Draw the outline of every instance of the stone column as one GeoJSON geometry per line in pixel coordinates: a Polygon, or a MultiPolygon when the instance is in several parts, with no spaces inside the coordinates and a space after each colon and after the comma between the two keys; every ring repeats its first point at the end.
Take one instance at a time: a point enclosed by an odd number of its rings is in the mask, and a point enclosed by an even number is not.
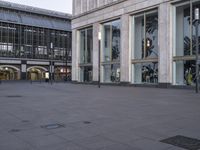
{"type": "Polygon", "coordinates": [[[51,80],[51,76],[52,74],[52,78],[54,81],[55,73],[55,62],[51,62],[50,60],[49,65],[50,63],[49,68],[50,78],[51,80]]]}
{"type": "Polygon", "coordinates": [[[130,15],[126,14],[121,17],[121,58],[120,62],[121,66],[121,83],[129,83],[131,79],[130,78],[131,65],[130,60],[131,62],[131,56],[129,44],[129,38],[130,32],[129,28],[130,24],[129,20],[129,16],[130,15]]]}
{"type": "Polygon", "coordinates": [[[172,60],[172,36],[171,13],[170,8],[171,10],[171,4],[167,3],[161,3],[159,7],[159,46],[159,85],[162,87],[166,87],[170,84],[172,83],[172,67],[173,69],[172,60]]]}
{"type": "Polygon", "coordinates": [[[21,62],[21,80],[26,80],[27,78],[27,61],[23,60],[21,62]]]}
{"type": "Polygon", "coordinates": [[[98,37],[98,33],[100,28],[100,24],[99,23],[95,23],[94,25],[93,23],[93,82],[97,82],[98,80],[98,76],[99,70],[98,66],[99,60],[99,46],[98,37]]]}
{"type": "Polygon", "coordinates": [[[72,45],[72,59],[73,57],[72,62],[72,81],[76,82],[79,81],[79,69],[78,65],[79,59],[79,52],[78,54],[79,49],[79,45],[78,32],[76,29],[73,29],[72,32],[72,42],[73,40],[72,45]]]}

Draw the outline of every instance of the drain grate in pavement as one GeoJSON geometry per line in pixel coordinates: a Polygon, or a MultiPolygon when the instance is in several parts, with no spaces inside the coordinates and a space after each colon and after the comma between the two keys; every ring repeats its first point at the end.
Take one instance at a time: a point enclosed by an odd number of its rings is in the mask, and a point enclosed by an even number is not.
{"type": "Polygon", "coordinates": [[[13,133],[20,132],[22,130],[18,129],[12,129],[7,132],[13,133]]]}
{"type": "Polygon", "coordinates": [[[159,141],[167,144],[169,144],[182,148],[189,150],[200,150],[200,140],[192,138],[186,137],[184,136],[179,135],[166,139],[159,141]]]}
{"type": "Polygon", "coordinates": [[[9,95],[5,97],[9,98],[21,98],[23,96],[17,95],[9,95]]]}
{"type": "Polygon", "coordinates": [[[47,124],[49,125],[44,125],[40,127],[42,128],[50,130],[53,129],[64,128],[66,126],[63,124],[47,124]]]}

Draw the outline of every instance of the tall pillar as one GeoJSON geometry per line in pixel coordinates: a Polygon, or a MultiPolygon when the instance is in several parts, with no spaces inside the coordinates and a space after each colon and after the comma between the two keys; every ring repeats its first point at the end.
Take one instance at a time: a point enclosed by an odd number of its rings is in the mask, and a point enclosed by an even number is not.
{"type": "Polygon", "coordinates": [[[79,69],[78,65],[79,59],[79,52],[78,54],[79,48],[79,41],[78,37],[77,33],[78,34],[76,29],[75,28],[72,32],[72,42],[73,40],[72,45],[72,59],[73,57],[72,62],[72,81],[76,81],[75,82],[79,81],[79,69]]]}
{"type": "Polygon", "coordinates": [[[129,28],[130,24],[129,20],[129,16],[130,15],[126,14],[121,17],[121,58],[120,62],[121,66],[121,83],[130,83],[131,79],[130,78],[131,65],[130,60],[131,62],[131,56],[129,44],[129,38],[130,32],[129,28]]]}
{"type": "MultiPolygon", "coordinates": [[[[51,62],[50,60],[49,65],[50,63],[49,68],[50,75],[52,75],[52,80],[54,80],[55,74],[55,62],[51,62]]],[[[50,78],[51,78],[51,77],[50,76],[50,78]]]]}
{"type": "Polygon", "coordinates": [[[170,8],[171,10],[171,4],[169,3],[161,3],[159,9],[159,83],[160,87],[166,87],[171,84],[173,80],[172,77],[172,66],[173,68],[172,61],[172,36],[171,13],[170,8]]]}
{"type": "Polygon", "coordinates": [[[100,24],[99,23],[95,23],[94,25],[93,23],[93,82],[97,82],[98,80],[98,76],[99,70],[98,66],[99,60],[99,48],[98,37],[98,33],[100,28],[100,24]]]}
{"type": "Polygon", "coordinates": [[[27,78],[27,61],[23,60],[21,62],[21,80],[26,80],[27,78]]]}

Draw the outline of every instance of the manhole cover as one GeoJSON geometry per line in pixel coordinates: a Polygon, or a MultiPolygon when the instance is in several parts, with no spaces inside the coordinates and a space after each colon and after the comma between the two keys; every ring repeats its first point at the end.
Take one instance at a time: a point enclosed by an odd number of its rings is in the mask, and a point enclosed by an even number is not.
{"type": "Polygon", "coordinates": [[[91,124],[91,122],[89,121],[85,121],[82,123],[87,124],[91,124]]]}
{"type": "Polygon", "coordinates": [[[51,129],[64,128],[66,126],[62,124],[47,124],[49,125],[44,125],[40,127],[46,129],[52,130],[51,129]]]}
{"type": "Polygon", "coordinates": [[[8,131],[11,133],[14,133],[22,131],[19,129],[12,129],[8,131]]]}
{"type": "Polygon", "coordinates": [[[200,150],[200,140],[196,139],[183,136],[177,135],[179,136],[176,136],[166,139],[160,141],[167,144],[169,144],[182,148],[189,150],[200,150]]]}
{"type": "Polygon", "coordinates": [[[9,95],[5,97],[9,98],[21,98],[23,96],[17,95],[9,95]]]}

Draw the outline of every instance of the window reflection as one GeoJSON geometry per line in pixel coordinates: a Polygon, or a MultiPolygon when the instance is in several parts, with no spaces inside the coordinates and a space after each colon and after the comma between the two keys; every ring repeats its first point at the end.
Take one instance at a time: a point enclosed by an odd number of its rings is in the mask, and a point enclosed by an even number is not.
{"type": "Polygon", "coordinates": [[[92,66],[93,44],[93,29],[91,28],[87,28],[80,31],[80,81],[83,82],[91,82],[92,80],[92,66]]]}
{"type": "Polygon", "coordinates": [[[104,82],[120,82],[120,65],[118,64],[114,64],[110,65],[104,65],[104,82]]]}
{"type": "Polygon", "coordinates": [[[104,29],[104,46],[103,48],[104,50],[103,55],[104,53],[103,61],[106,62],[115,61],[119,61],[120,59],[120,21],[118,20],[116,21],[110,22],[103,25],[104,29]]]}
{"type": "Polygon", "coordinates": [[[103,36],[104,34],[103,41],[103,52],[102,56],[103,56],[102,60],[104,64],[103,65],[104,78],[103,81],[106,82],[120,82],[120,45],[121,35],[120,37],[121,31],[121,24],[120,20],[117,20],[103,24],[103,36]]]}
{"type": "MultiPolygon", "coordinates": [[[[176,31],[176,49],[174,59],[174,69],[175,73],[174,80],[174,84],[181,85],[187,85],[191,86],[195,85],[196,79],[195,80],[196,74],[195,68],[196,64],[195,62],[196,48],[196,44],[195,38],[196,40],[195,29],[194,8],[200,8],[200,2],[195,2],[190,1],[190,3],[180,6],[176,7],[176,27],[175,25],[176,31]]],[[[200,42],[200,32],[198,37],[200,42]]],[[[199,28],[200,30],[200,25],[199,28]]]]}
{"type": "Polygon", "coordinates": [[[80,47],[80,63],[91,63],[92,61],[92,57],[93,41],[93,31],[90,27],[89,29],[85,29],[80,31],[80,42],[81,40],[80,47]]]}
{"type": "MultiPolygon", "coordinates": [[[[196,64],[195,60],[191,60],[193,61],[177,61],[176,64],[176,84],[181,85],[195,85],[196,81],[196,64]]],[[[199,74],[200,76],[200,73],[199,74]]]]}
{"type": "Polygon", "coordinates": [[[135,45],[134,58],[137,59],[150,58],[154,58],[158,57],[158,16],[157,12],[155,13],[145,13],[136,17],[135,18],[135,45]],[[141,44],[138,44],[139,43],[141,44]]]}
{"type": "Polygon", "coordinates": [[[133,58],[132,58],[134,62],[133,65],[133,77],[134,75],[133,82],[136,83],[158,83],[158,32],[158,13],[157,11],[153,11],[151,12],[145,12],[136,16],[133,17],[134,21],[134,25],[133,23],[134,28],[133,39],[134,42],[133,47],[134,45],[133,54],[133,58]],[[148,62],[145,61],[148,60],[148,62]]]}
{"type": "Polygon", "coordinates": [[[158,63],[156,62],[154,63],[148,63],[136,64],[134,65],[135,69],[135,83],[158,83],[158,63]]]}

